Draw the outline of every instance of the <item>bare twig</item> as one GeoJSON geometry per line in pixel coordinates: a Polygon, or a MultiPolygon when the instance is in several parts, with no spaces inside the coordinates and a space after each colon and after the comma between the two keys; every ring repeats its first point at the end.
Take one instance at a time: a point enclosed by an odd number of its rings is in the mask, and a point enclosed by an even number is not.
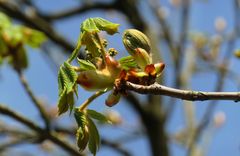
{"type": "Polygon", "coordinates": [[[7,141],[1,143],[0,146],[0,151],[4,151],[8,149],[9,148],[20,145],[34,142],[39,138],[36,138],[36,136],[26,135],[25,136],[17,137],[19,138],[10,139],[7,141]]]}
{"type": "Polygon", "coordinates": [[[240,92],[206,92],[200,91],[182,90],[164,86],[156,83],[149,86],[145,86],[131,83],[130,82],[126,82],[125,87],[125,89],[134,91],[141,94],[148,94],[163,95],[177,98],[185,100],[194,101],[216,100],[232,100],[238,102],[240,99],[240,92]]]}
{"type": "Polygon", "coordinates": [[[122,147],[121,146],[120,144],[110,141],[106,139],[101,139],[101,143],[106,146],[110,147],[124,156],[131,156],[131,155],[127,150],[122,147]]]}
{"type": "Polygon", "coordinates": [[[97,2],[99,3],[93,3],[82,6],[76,7],[77,8],[73,8],[66,10],[65,10],[58,12],[50,14],[47,14],[43,15],[44,18],[51,21],[52,20],[60,20],[66,18],[71,17],[75,15],[81,14],[87,11],[102,9],[103,10],[109,9],[113,9],[114,8],[114,4],[112,3],[108,4],[110,3],[103,3],[97,2]]]}
{"type": "Polygon", "coordinates": [[[175,62],[176,58],[176,49],[174,45],[173,38],[172,40],[172,35],[168,25],[166,21],[159,11],[160,7],[159,2],[158,2],[155,0],[149,0],[149,4],[151,8],[151,9],[156,16],[158,20],[161,25],[163,34],[163,39],[165,39],[169,48],[170,52],[172,55],[173,62],[175,62]]]}
{"type": "Polygon", "coordinates": [[[38,135],[44,139],[47,139],[51,141],[63,149],[68,152],[72,155],[76,156],[80,156],[81,155],[76,149],[71,146],[66,142],[62,140],[59,139],[54,133],[50,133],[50,132],[43,129],[31,121],[25,118],[21,115],[14,111],[1,104],[0,105],[0,114],[3,114],[14,119],[19,122],[31,129],[35,131],[38,135]]]}
{"type": "Polygon", "coordinates": [[[45,123],[45,126],[48,131],[50,127],[49,128],[50,124],[50,120],[42,104],[41,103],[34,94],[29,85],[27,81],[22,72],[23,71],[17,70],[16,70],[18,74],[20,80],[24,88],[28,95],[31,99],[33,103],[37,108],[39,111],[42,118],[45,123]]]}

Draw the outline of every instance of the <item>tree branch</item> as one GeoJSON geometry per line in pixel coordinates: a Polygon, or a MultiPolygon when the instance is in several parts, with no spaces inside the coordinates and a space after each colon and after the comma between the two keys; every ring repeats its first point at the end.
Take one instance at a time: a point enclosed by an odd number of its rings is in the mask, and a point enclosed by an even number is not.
{"type": "Polygon", "coordinates": [[[38,138],[35,137],[37,136],[32,136],[28,135],[30,136],[24,136],[17,138],[11,139],[0,144],[0,152],[3,151],[7,150],[9,148],[16,146],[25,144],[32,143],[38,139],[38,138]]]}
{"type": "Polygon", "coordinates": [[[110,141],[106,139],[101,139],[101,144],[102,144],[111,148],[118,152],[118,153],[123,155],[124,156],[131,156],[131,155],[127,150],[122,147],[121,146],[120,144],[110,141]]]}
{"type": "Polygon", "coordinates": [[[50,126],[50,120],[42,104],[36,97],[30,87],[27,81],[22,72],[23,71],[17,70],[16,70],[18,74],[20,80],[24,88],[28,95],[31,99],[33,103],[37,108],[38,109],[43,120],[45,124],[46,130],[49,130],[50,126]]]}
{"type": "Polygon", "coordinates": [[[175,62],[177,58],[175,57],[177,57],[176,50],[172,36],[170,28],[167,23],[163,16],[159,13],[159,9],[161,5],[158,3],[161,3],[155,0],[149,0],[149,6],[151,7],[151,11],[154,13],[157,18],[159,23],[160,23],[163,34],[163,38],[166,42],[169,49],[172,55],[171,54],[173,62],[175,62]]]}
{"type": "Polygon", "coordinates": [[[50,132],[43,129],[31,121],[14,111],[8,108],[1,104],[0,105],[0,114],[3,114],[14,119],[19,122],[31,129],[35,131],[38,135],[44,139],[47,139],[51,141],[63,149],[68,152],[72,155],[77,156],[81,156],[81,154],[74,148],[64,141],[59,139],[54,133],[50,133],[50,132]]]}
{"type": "Polygon", "coordinates": [[[83,13],[88,11],[100,9],[106,10],[104,9],[113,9],[114,7],[113,3],[93,3],[91,4],[90,4],[74,8],[73,8],[66,10],[65,10],[58,12],[55,13],[42,15],[44,18],[51,21],[52,20],[60,20],[66,18],[71,17],[75,15],[83,13]]]}
{"type": "Polygon", "coordinates": [[[183,100],[196,101],[215,100],[232,100],[236,102],[240,101],[240,92],[206,92],[200,91],[182,90],[168,87],[155,83],[151,85],[147,86],[140,85],[131,83],[132,82],[126,82],[124,85],[125,88],[123,89],[131,90],[141,94],[148,94],[163,95],[178,98],[183,100]]]}

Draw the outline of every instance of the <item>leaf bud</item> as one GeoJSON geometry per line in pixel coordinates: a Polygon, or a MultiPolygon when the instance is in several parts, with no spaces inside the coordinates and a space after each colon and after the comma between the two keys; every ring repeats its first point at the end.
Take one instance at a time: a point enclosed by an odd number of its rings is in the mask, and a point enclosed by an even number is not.
{"type": "Polygon", "coordinates": [[[113,92],[110,93],[107,98],[105,102],[106,105],[110,107],[111,107],[115,105],[119,102],[121,95],[120,94],[113,91],[113,92]]]}
{"type": "Polygon", "coordinates": [[[129,53],[130,55],[134,55],[135,51],[136,48],[140,48],[144,49],[147,53],[150,53],[151,47],[150,49],[151,45],[150,47],[150,42],[146,35],[139,31],[135,29],[128,29],[124,31],[123,36],[123,43],[125,47],[129,53]]]}

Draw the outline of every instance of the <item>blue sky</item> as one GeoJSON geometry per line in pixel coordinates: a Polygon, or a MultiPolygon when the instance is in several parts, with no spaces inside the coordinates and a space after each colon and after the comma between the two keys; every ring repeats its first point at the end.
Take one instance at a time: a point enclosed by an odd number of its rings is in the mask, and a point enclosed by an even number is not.
{"type": "MultiPolygon", "coordinates": [[[[224,156],[228,154],[232,156],[236,156],[240,154],[240,139],[239,135],[240,125],[240,107],[239,103],[225,101],[221,101],[217,107],[216,112],[223,111],[226,115],[226,123],[213,134],[208,150],[208,156],[224,156]]],[[[226,1],[222,0],[194,0],[191,8],[190,29],[193,31],[202,31],[209,34],[214,34],[214,20],[218,17],[224,17],[227,22],[226,32],[231,32],[233,25],[233,0],[226,1]]],[[[33,49],[28,50],[30,63],[30,67],[24,72],[35,94],[40,98],[45,100],[53,106],[56,106],[57,98],[57,75],[51,71],[45,60],[41,51],[33,49]]],[[[37,122],[39,118],[35,108],[21,86],[16,74],[9,66],[5,65],[0,68],[0,102],[5,104],[37,122]]],[[[121,51],[124,49],[121,44],[121,34],[123,30],[132,26],[124,22],[124,17],[112,12],[111,14],[95,11],[87,13],[82,16],[77,16],[55,23],[56,29],[73,42],[77,41],[80,28],[80,23],[85,19],[91,17],[99,16],[121,24],[120,33],[110,38],[110,46],[115,47],[121,51]]],[[[105,138],[109,138],[113,140],[126,135],[139,125],[140,120],[132,109],[123,100],[112,109],[119,111],[125,121],[125,125],[123,128],[111,126],[107,126],[100,129],[101,135],[105,138]]],[[[194,76],[191,82],[192,88],[196,90],[212,91],[216,78],[216,73],[201,73],[194,76]]],[[[74,6],[78,3],[77,0],[68,1],[64,0],[42,0],[36,2],[44,12],[51,10],[52,12],[74,6]]],[[[167,133],[174,133],[185,125],[183,110],[183,102],[178,99],[177,107],[167,127],[167,133]]],[[[144,136],[123,145],[123,147],[127,148],[135,155],[148,156],[150,152],[148,143],[144,136]]],[[[169,8],[169,23],[174,32],[178,34],[179,10],[171,10],[172,8],[167,0],[161,0],[163,6],[169,8]]],[[[99,111],[104,111],[108,109],[104,104],[106,95],[94,101],[90,107],[99,111]]],[[[177,144],[174,143],[170,144],[172,156],[184,156],[185,152],[182,147],[177,144]]],[[[206,107],[208,102],[195,102],[197,119],[200,119],[206,107]]],[[[226,79],[226,84],[223,90],[230,91],[237,91],[236,83],[231,81],[230,79],[226,79]]],[[[113,155],[117,156],[119,155],[110,149],[103,146],[97,156],[113,155]]],[[[233,58],[230,68],[239,74],[240,60],[233,58]]],[[[79,97],[78,104],[92,94],[85,91],[79,87],[79,97]]],[[[67,114],[61,117],[67,126],[71,122],[75,123],[67,114]]],[[[152,27],[156,24],[155,20],[147,10],[145,15],[148,21],[152,21],[152,27]]],[[[144,1],[141,1],[141,10],[147,9],[144,1]]],[[[36,151],[36,146],[22,146],[36,151]]],[[[165,69],[165,73],[171,73],[170,67],[165,69]]],[[[172,66],[167,60],[163,60],[168,65],[172,66]]],[[[239,48],[239,43],[237,43],[235,48],[239,48]]],[[[46,153],[39,153],[39,155],[46,155],[46,153]]],[[[0,116],[1,121],[3,116],[0,116]]]]}

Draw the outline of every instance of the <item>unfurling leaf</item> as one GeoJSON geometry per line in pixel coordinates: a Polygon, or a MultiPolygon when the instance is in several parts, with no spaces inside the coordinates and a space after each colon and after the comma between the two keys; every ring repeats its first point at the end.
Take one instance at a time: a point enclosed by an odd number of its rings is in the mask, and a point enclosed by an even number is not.
{"type": "Polygon", "coordinates": [[[100,30],[96,25],[96,24],[94,20],[94,18],[89,18],[85,20],[81,25],[81,32],[96,33],[100,31],[100,30]]]}
{"type": "Polygon", "coordinates": [[[94,70],[96,70],[96,68],[94,64],[89,61],[81,59],[78,59],[78,61],[80,68],[81,71],[94,70]]]}
{"type": "MultiPolygon", "coordinates": [[[[6,28],[6,25],[2,31],[2,35],[4,40],[8,46],[14,47],[25,44],[31,47],[36,48],[40,47],[41,44],[45,41],[46,41],[46,36],[41,32],[24,26],[18,25],[11,25],[7,26],[6,28]]],[[[0,24],[0,28],[1,30],[1,26],[0,24]]]]}
{"type": "Polygon", "coordinates": [[[23,41],[28,45],[33,48],[37,48],[40,47],[41,44],[46,41],[47,38],[46,37],[42,32],[32,29],[25,27],[23,27],[22,30],[22,32],[24,36],[23,41]]]}
{"type": "Polygon", "coordinates": [[[4,13],[0,12],[0,22],[1,20],[0,25],[0,30],[10,26],[11,25],[11,21],[10,20],[4,13]]]}
{"type": "Polygon", "coordinates": [[[85,45],[87,50],[94,56],[92,57],[100,57],[101,55],[100,51],[99,51],[101,48],[101,46],[99,42],[98,38],[96,38],[96,34],[101,31],[106,31],[107,33],[112,35],[118,31],[119,24],[113,23],[104,19],[100,18],[87,18],[81,25],[81,41],[82,45],[85,45]]]}
{"type": "Polygon", "coordinates": [[[65,90],[59,97],[58,106],[58,115],[60,115],[64,113],[70,109],[70,112],[73,108],[74,104],[74,93],[72,92],[68,93],[67,94],[65,90]]]}
{"type": "Polygon", "coordinates": [[[123,57],[118,60],[122,68],[122,69],[127,70],[128,70],[132,68],[137,68],[137,64],[135,60],[132,56],[125,56],[127,57],[123,57]]]}
{"type": "Polygon", "coordinates": [[[77,145],[79,149],[80,152],[82,152],[86,147],[89,141],[89,134],[88,127],[86,126],[82,127],[80,127],[78,128],[76,136],[77,140],[77,145]]]}
{"type": "Polygon", "coordinates": [[[128,52],[135,60],[138,66],[143,70],[145,69],[145,66],[152,63],[152,59],[150,51],[151,49],[150,42],[146,35],[139,31],[135,29],[128,29],[124,31],[123,38],[123,43],[128,52]]]}
{"type": "Polygon", "coordinates": [[[101,31],[105,31],[109,34],[111,35],[117,32],[118,32],[118,30],[119,24],[113,23],[102,18],[96,17],[98,18],[89,18],[84,21],[81,26],[81,32],[96,33],[100,31],[101,29],[101,31]]]}
{"type": "Polygon", "coordinates": [[[160,76],[165,67],[165,64],[163,63],[157,63],[155,65],[154,63],[155,70],[158,78],[159,75],[160,76]]]}
{"type": "Polygon", "coordinates": [[[119,24],[110,22],[111,21],[106,20],[102,18],[94,18],[94,20],[96,24],[96,25],[100,30],[105,31],[109,34],[112,35],[118,32],[118,30],[119,24]]]}
{"type": "Polygon", "coordinates": [[[58,105],[58,114],[60,115],[65,112],[70,108],[70,110],[72,110],[74,103],[74,95],[73,93],[77,91],[76,89],[77,85],[76,87],[77,74],[69,63],[65,62],[60,68],[58,75],[58,88],[59,92],[58,105]]]}
{"type": "Polygon", "coordinates": [[[78,125],[78,127],[83,127],[87,125],[88,121],[87,122],[87,117],[85,113],[80,111],[76,108],[74,110],[74,116],[76,121],[78,125]]]}
{"type": "Polygon", "coordinates": [[[4,29],[3,28],[2,35],[5,42],[8,46],[15,47],[20,45],[24,43],[23,40],[24,40],[24,36],[22,32],[22,26],[17,25],[14,25],[7,27],[4,29]]]}
{"type": "Polygon", "coordinates": [[[106,117],[106,116],[94,110],[92,110],[88,109],[87,111],[87,115],[88,115],[92,118],[97,120],[103,123],[111,123],[106,117]]]}
{"type": "Polygon", "coordinates": [[[90,133],[89,138],[89,142],[88,147],[90,152],[95,156],[98,150],[99,150],[100,142],[100,138],[99,133],[94,122],[89,118],[88,117],[88,121],[89,135],[90,133]]]}
{"type": "Polygon", "coordinates": [[[87,32],[83,32],[81,36],[81,44],[86,46],[86,50],[93,56],[91,57],[100,57],[101,54],[99,50],[101,47],[101,46],[98,42],[95,35],[87,32]]]}
{"type": "Polygon", "coordinates": [[[123,42],[125,47],[129,53],[130,55],[134,55],[135,51],[136,48],[140,48],[144,49],[147,53],[150,53],[151,47],[150,42],[146,35],[139,31],[135,29],[128,29],[124,31],[123,38],[123,42]]]}
{"type": "Polygon", "coordinates": [[[151,57],[147,52],[147,51],[141,48],[136,48],[134,54],[132,55],[136,62],[139,67],[143,70],[144,70],[146,66],[152,63],[152,59],[151,57]]]}
{"type": "Polygon", "coordinates": [[[5,58],[9,60],[9,64],[13,66],[14,68],[19,70],[27,68],[28,64],[28,60],[25,48],[24,46],[27,45],[34,47],[39,47],[46,38],[43,33],[40,32],[21,25],[12,24],[12,23],[8,17],[4,14],[0,12],[0,55],[2,59],[6,59],[5,58]]]}
{"type": "Polygon", "coordinates": [[[81,112],[77,109],[75,109],[74,112],[74,116],[76,121],[78,125],[77,136],[77,144],[80,151],[83,151],[86,147],[89,141],[89,135],[92,135],[89,132],[87,117],[84,112],[81,112]]]}
{"type": "Polygon", "coordinates": [[[67,93],[74,91],[74,86],[75,86],[78,75],[77,74],[69,63],[65,62],[64,63],[63,70],[66,75],[67,79],[67,84],[66,89],[67,87],[67,93]]]}

